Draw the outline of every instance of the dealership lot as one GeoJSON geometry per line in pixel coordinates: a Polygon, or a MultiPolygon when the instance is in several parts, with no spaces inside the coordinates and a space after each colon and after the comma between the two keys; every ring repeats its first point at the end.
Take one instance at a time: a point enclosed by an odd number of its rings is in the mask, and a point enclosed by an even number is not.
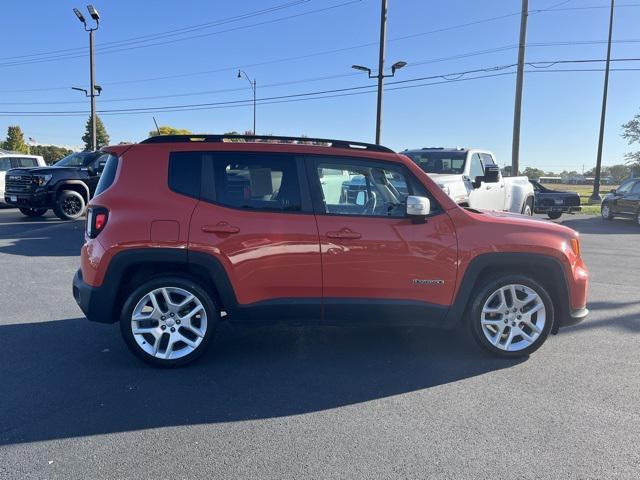
{"type": "Polygon", "coordinates": [[[561,331],[528,360],[508,361],[491,358],[464,343],[456,332],[401,328],[294,328],[246,329],[224,326],[211,348],[198,363],[184,369],[164,371],[142,365],[127,352],[116,327],[87,323],[73,300],[70,286],[82,240],[83,222],[60,222],[49,213],[44,219],[26,219],[14,210],[0,210],[0,306],[0,478],[162,478],[166,477],[257,478],[382,478],[394,477],[519,478],[637,478],[640,462],[638,445],[640,390],[640,253],[637,248],[640,228],[629,221],[605,222],[598,217],[565,216],[559,221],[581,232],[584,256],[591,271],[590,315],[584,323],[561,331]]]}

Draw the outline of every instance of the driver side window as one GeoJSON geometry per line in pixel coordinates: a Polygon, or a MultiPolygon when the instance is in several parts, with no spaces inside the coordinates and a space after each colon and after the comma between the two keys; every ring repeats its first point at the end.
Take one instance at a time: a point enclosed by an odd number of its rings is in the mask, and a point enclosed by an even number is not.
{"type": "Polygon", "coordinates": [[[470,167],[470,176],[471,180],[475,180],[476,177],[480,176],[484,176],[484,171],[480,155],[476,153],[472,155],[470,167]]]}
{"type": "Polygon", "coordinates": [[[322,193],[322,206],[326,214],[370,216],[393,217],[405,217],[405,205],[406,197],[411,194],[412,188],[408,183],[403,169],[392,166],[385,166],[375,163],[368,164],[364,162],[353,163],[327,162],[320,161],[316,165],[322,193]]]}

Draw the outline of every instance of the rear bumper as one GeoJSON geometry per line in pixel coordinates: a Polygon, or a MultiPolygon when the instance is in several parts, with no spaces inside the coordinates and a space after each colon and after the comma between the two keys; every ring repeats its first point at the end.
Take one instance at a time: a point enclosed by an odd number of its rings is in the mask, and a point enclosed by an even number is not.
{"type": "Polygon", "coordinates": [[[81,270],[77,270],[73,280],[73,295],[76,302],[83,312],[88,320],[100,323],[114,323],[118,321],[117,316],[113,314],[113,305],[114,297],[113,293],[104,287],[93,287],[84,282],[81,270]]]}
{"type": "Polygon", "coordinates": [[[535,206],[534,209],[534,213],[539,213],[541,214],[553,212],[569,213],[569,214],[573,213],[577,213],[581,211],[581,206],[535,206]]]}

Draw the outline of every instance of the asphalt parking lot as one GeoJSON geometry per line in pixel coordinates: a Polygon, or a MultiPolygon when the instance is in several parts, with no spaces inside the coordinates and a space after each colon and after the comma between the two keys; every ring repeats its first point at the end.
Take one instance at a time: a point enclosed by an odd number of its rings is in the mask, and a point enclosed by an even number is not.
{"type": "Polygon", "coordinates": [[[0,210],[0,479],[9,478],[243,478],[467,478],[480,479],[511,478],[637,478],[640,474],[640,228],[628,221],[605,222],[597,217],[567,216],[558,221],[581,232],[584,256],[592,274],[589,317],[580,325],[562,330],[529,359],[517,361],[496,360],[472,349],[454,333],[415,328],[297,328],[243,329],[224,326],[207,354],[193,367],[169,371],[153,369],[135,360],[126,349],[115,326],[91,324],[84,319],[71,294],[71,279],[78,265],[83,222],[62,223],[50,214],[44,219],[26,219],[14,210],[0,210]]]}

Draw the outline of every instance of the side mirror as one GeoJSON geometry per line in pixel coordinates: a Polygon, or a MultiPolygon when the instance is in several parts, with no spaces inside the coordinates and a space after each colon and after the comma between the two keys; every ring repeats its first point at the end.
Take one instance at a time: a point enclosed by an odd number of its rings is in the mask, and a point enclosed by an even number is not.
{"type": "Polygon", "coordinates": [[[490,164],[485,166],[485,172],[483,181],[486,183],[497,183],[500,178],[500,168],[494,164],[490,164]]]}
{"type": "Polygon", "coordinates": [[[355,203],[360,206],[364,206],[366,202],[366,195],[364,191],[359,191],[361,192],[358,192],[356,197],[356,201],[355,203]]]}
{"type": "Polygon", "coordinates": [[[406,199],[406,212],[407,216],[417,218],[423,218],[430,214],[430,201],[428,198],[419,196],[408,196],[406,199]]]}

